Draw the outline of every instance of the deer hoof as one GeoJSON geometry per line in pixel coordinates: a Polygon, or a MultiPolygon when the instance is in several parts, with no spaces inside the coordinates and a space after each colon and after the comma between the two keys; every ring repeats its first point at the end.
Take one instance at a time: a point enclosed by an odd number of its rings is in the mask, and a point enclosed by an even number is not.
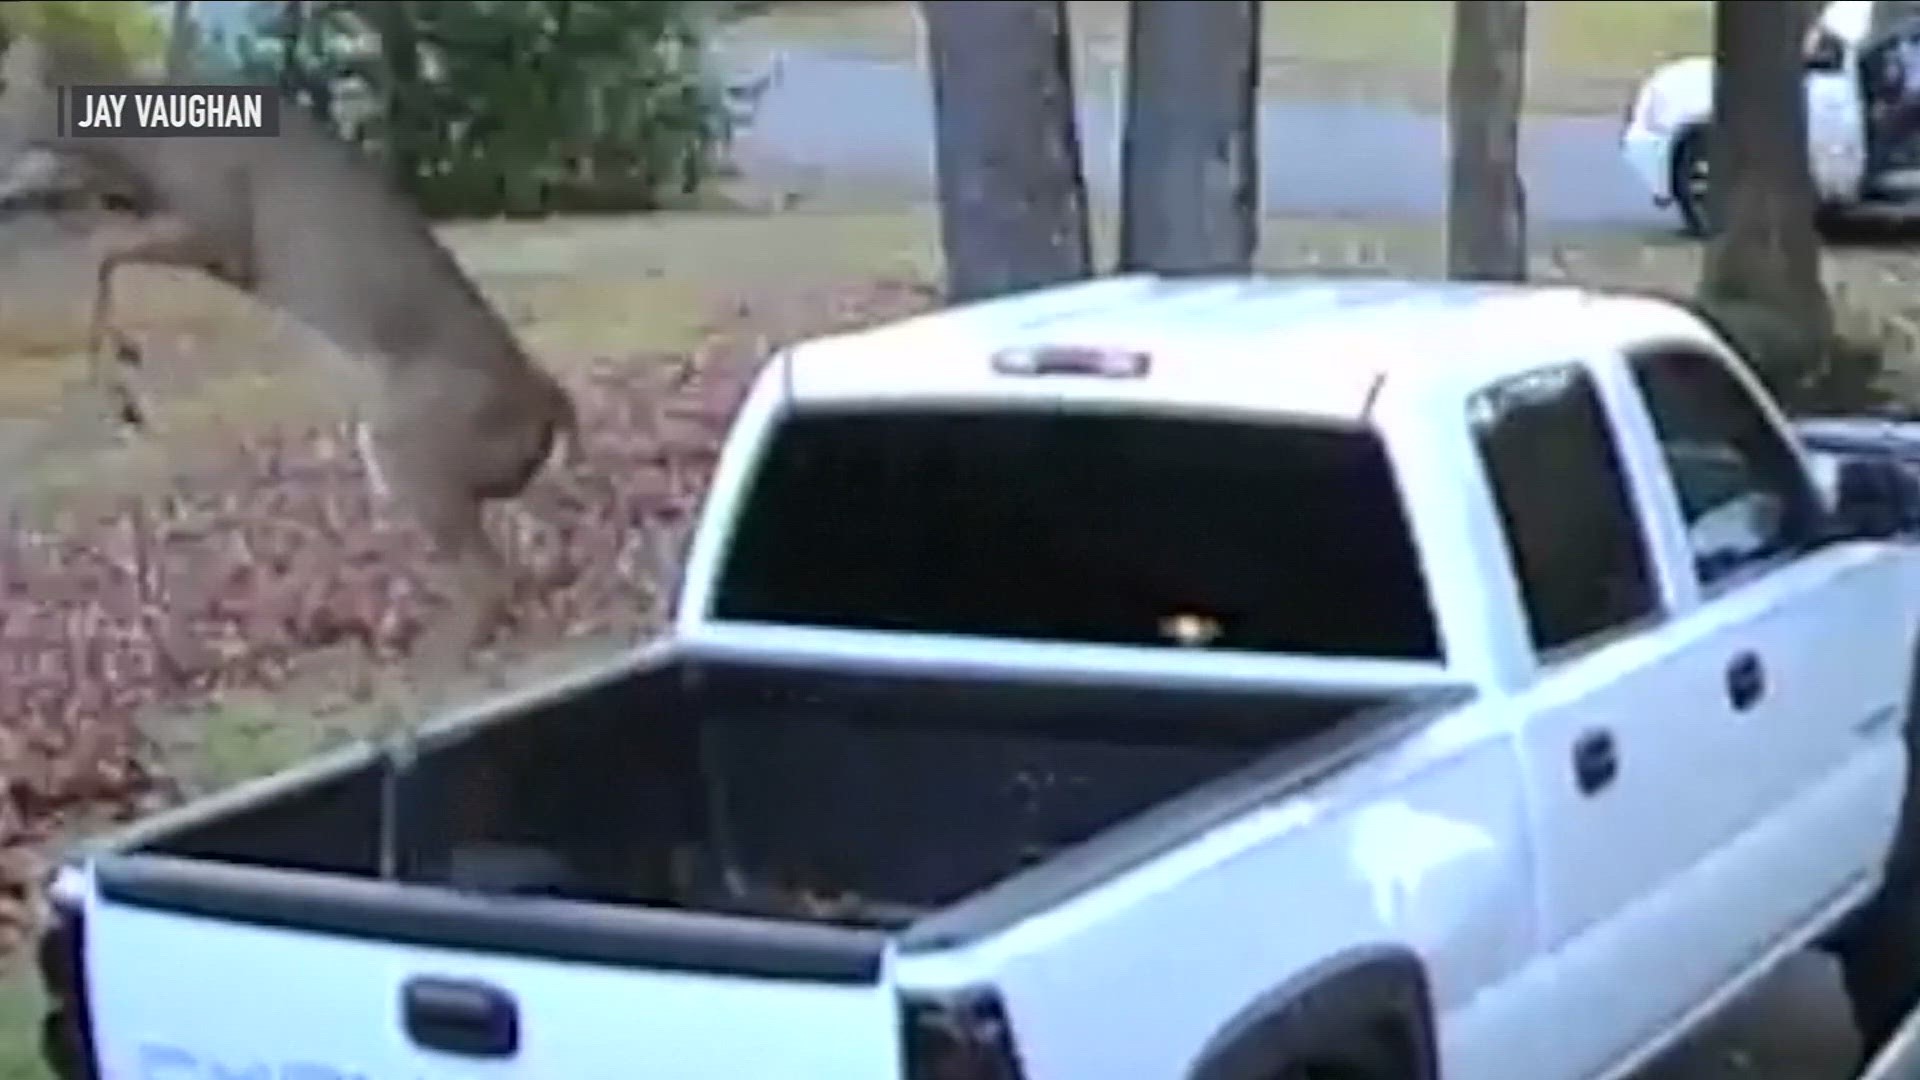
{"type": "Polygon", "coordinates": [[[146,420],[144,412],[137,402],[130,400],[122,402],[119,413],[121,421],[128,426],[134,428],[144,428],[146,420]]]}
{"type": "Polygon", "coordinates": [[[144,356],[140,349],[131,342],[125,339],[120,339],[116,345],[115,353],[117,361],[123,366],[131,368],[138,368],[143,364],[144,356]]]}

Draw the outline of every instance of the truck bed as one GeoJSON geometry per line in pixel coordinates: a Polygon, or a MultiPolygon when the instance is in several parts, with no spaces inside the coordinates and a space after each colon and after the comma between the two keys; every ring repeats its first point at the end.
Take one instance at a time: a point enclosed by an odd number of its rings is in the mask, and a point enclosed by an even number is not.
{"type": "MultiPolygon", "coordinates": [[[[666,656],[497,720],[429,742],[402,791],[397,870],[405,881],[466,891],[531,893],[603,905],[730,914],[900,930],[943,908],[1023,880],[1012,907],[1029,909],[1116,871],[1231,814],[1237,791],[1272,797],[1275,780],[1337,764],[1382,734],[1402,730],[1435,708],[1424,691],[1325,692],[1171,689],[1071,681],[950,678],[702,661],[666,656]]],[[[366,759],[331,775],[151,831],[118,854],[152,864],[125,879],[152,882],[156,866],[257,867],[366,880],[380,876],[384,767],[366,759]]],[[[1002,919],[1018,913],[994,902],[1002,919]]]]}

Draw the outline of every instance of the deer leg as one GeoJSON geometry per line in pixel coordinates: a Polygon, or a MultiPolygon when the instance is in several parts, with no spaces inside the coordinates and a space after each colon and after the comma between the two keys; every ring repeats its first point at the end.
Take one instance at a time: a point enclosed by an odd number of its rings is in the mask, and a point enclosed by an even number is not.
{"type": "MultiPolygon", "coordinates": [[[[509,607],[511,593],[506,564],[486,531],[479,501],[449,499],[426,514],[427,529],[436,545],[451,564],[452,608],[442,629],[424,650],[424,676],[443,700],[456,678],[470,671],[474,655],[509,607]]],[[[500,836],[500,819],[511,794],[502,764],[487,764],[458,784],[457,811],[463,836],[480,840],[500,836]]]]}
{"type": "Polygon", "coordinates": [[[368,482],[369,491],[375,502],[387,502],[391,497],[391,488],[386,480],[375,449],[373,429],[369,422],[362,421],[356,425],[356,444],[368,482]]]}
{"type": "Polygon", "coordinates": [[[441,542],[450,549],[454,582],[459,591],[454,616],[450,619],[449,644],[458,649],[462,663],[481,647],[508,612],[514,589],[507,565],[483,527],[477,503],[472,508],[471,528],[463,527],[459,536],[441,542]]]}
{"type": "Polygon", "coordinates": [[[421,445],[417,418],[381,415],[360,423],[355,438],[375,501],[402,506],[422,526],[444,567],[442,575],[452,609],[422,646],[422,660],[433,676],[450,676],[462,670],[509,605],[511,593],[507,564],[485,529],[482,498],[449,474],[449,462],[432,446],[421,445]]]}
{"type": "Polygon", "coordinates": [[[99,251],[95,293],[88,334],[88,354],[92,377],[97,387],[114,403],[122,421],[137,428],[145,424],[144,410],[125,378],[125,370],[142,364],[141,351],[112,323],[113,276],[122,265],[137,264],[205,269],[217,264],[207,239],[182,216],[162,214],[148,217],[129,230],[114,233],[99,251]]]}
{"type": "Polygon", "coordinates": [[[112,292],[112,276],[119,262],[104,257],[98,265],[95,296],[89,330],[87,352],[91,380],[97,391],[110,401],[119,420],[130,427],[144,427],[145,416],[135,395],[121,372],[108,362],[104,346],[110,333],[116,339],[118,358],[122,366],[137,366],[138,350],[130,351],[116,331],[108,329],[108,321],[112,292]]]}
{"type": "Polygon", "coordinates": [[[447,565],[446,579],[451,590],[450,608],[440,632],[426,650],[429,669],[445,678],[467,669],[473,656],[507,613],[514,592],[507,564],[485,529],[482,506],[478,500],[450,495],[432,497],[423,505],[415,501],[430,537],[447,565]]]}

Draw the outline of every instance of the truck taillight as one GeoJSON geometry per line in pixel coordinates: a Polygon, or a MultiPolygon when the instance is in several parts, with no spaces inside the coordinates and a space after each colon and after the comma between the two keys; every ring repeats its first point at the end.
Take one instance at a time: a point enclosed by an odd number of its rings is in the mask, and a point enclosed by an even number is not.
{"type": "Polygon", "coordinates": [[[988,992],[976,992],[953,998],[908,1000],[904,1005],[905,1073],[907,1080],[1021,1080],[1022,1075],[1004,1007],[998,995],[988,992]]]}
{"type": "Polygon", "coordinates": [[[41,1050],[47,1066],[59,1080],[97,1080],[84,961],[85,939],[83,918],[79,907],[56,902],[39,940],[36,964],[49,1001],[43,1021],[41,1050]]]}

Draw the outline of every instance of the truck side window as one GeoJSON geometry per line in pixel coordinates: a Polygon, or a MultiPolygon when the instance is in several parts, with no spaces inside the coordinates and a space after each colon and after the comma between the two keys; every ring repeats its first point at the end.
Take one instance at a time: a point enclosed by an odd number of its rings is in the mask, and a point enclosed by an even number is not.
{"type": "Polygon", "coordinates": [[[1657,605],[1654,577],[1605,411],[1591,376],[1579,364],[1568,364],[1512,377],[1477,394],[1470,404],[1476,440],[1504,528],[1535,647],[1542,652],[1558,649],[1649,616],[1657,605]]]}
{"type": "Polygon", "coordinates": [[[1817,539],[1819,505],[1810,481],[1788,443],[1769,422],[1762,408],[1716,356],[1691,347],[1675,346],[1643,350],[1630,357],[1631,368],[1648,408],[1679,498],[1699,581],[1708,588],[1747,568],[1808,549],[1817,539]]]}

